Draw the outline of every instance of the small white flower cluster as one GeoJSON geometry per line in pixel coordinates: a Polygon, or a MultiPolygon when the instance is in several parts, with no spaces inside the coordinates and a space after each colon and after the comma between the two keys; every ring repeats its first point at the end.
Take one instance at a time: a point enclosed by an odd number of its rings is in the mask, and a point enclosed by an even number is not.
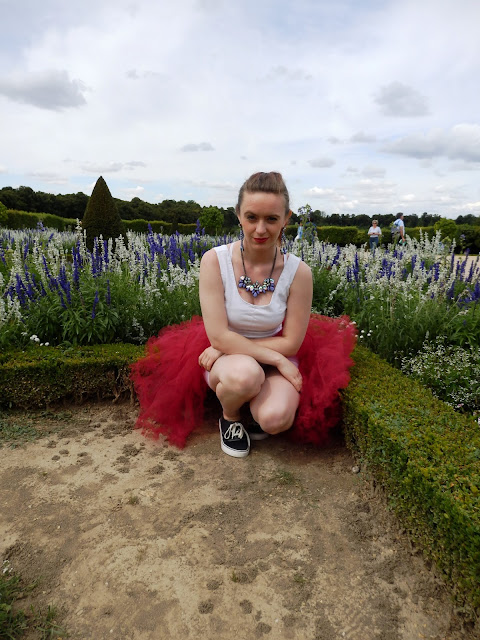
{"type": "Polygon", "coordinates": [[[40,338],[35,334],[33,334],[30,338],[31,341],[39,344],[39,346],[49,346],[49,342],[44,342],[46,343],[40,342],[40,338]]]}

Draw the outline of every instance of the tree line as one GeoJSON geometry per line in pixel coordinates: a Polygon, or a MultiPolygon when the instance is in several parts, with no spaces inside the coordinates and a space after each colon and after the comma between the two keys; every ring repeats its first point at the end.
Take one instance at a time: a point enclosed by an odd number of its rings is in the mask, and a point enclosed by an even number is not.
{"type": "MultiPolygon", "coordinates": [[[[214,206],[204,207],[192,200],[185,201],[165,200],[159,203],[152,204],[135,197],[130,202],[114,198],[121,219],[126,221],[141,219],[149,221],[163,221],[171,223],[195,223],[200,218],[209,215],[223,217],[223,227],[229,229],[235,227],[238,223],[234,206],[223,208],[214,206]]],[[[15,188],[8,186],[0,189],[0,201],[9,209],[40,213],[49,213],[64,218],[83,219],[87,206],[89,196],[81,192],[74,194],[52,194],[34,190],[26,185],[15,188]]],[[[328,215],[320,210],[311,210],[310,219],[316,226],[353,226],[367,229],[371,224],[372,217],[377,219],[380,227],[389,227],[396,212],[371,216],[364,214],[341,214],[335,213],[328,215]]],[[[441,215],[425,213],[419,214],[405,214],[404,221],[407,227],[432,226],[440,219],[441,215]]],[[[480,216],[468,215],[459,215],[456,219],[456,224],[480,225],[480,216]]],[[[292,221],[298,221],[298,217],[294,216],[292,221]]]]}

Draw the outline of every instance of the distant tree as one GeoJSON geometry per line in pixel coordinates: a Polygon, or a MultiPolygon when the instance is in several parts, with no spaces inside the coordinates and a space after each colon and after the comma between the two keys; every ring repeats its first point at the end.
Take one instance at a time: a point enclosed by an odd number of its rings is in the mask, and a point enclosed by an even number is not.
{"type": "Polygon", "coordinates": [[[0,227],[2,226],[6,226],[7,220],[7,208],[0,200],[0,227]]]}
{"type": "Polygon", "coordinates": [[[224,223],[224,216],[222,211],[218,207],[212,206],[207,207],[203,207],[199,217],[200,227],[205,229],[213,231],[218,234],[223,227],[224,223]]]}
{"type": "Polygon", "coordinates": [[[451,219],[442,218],[436,222],[435,221],[434,228],[435,232],[440,231],[442,240],[450,242],[455,238],[457,227],[456,223],[451,219]]]}
{"type": "Polygon", "coordinates": [[[224,219],[224,225],[226,229],[231,229],[238,228],[239,221],[237,216],[235,212],[235,208],[233,206],[223,209],[224,219]]]}
{"type": "Polygon", "coordinates": [[[82,222],[82,227],[86,230],[87,244],[88,248],[92,251],[94,244],[94,238],[102,235],[104,240],[117,237],[125,233],[125,228],[119,214],[113,198],[107,185],[102,176],[100,176],[95,185],[87,204],[86,210],[82,222]]]}

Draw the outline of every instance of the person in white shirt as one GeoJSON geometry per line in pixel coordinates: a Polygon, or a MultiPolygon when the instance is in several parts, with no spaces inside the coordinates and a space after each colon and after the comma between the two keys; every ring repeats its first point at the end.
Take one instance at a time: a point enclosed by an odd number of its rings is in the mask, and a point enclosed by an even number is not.
{"type": "Polygon", "coordinates": [[[392,240],[393,244],[404,244],[406,240],[405,237],[405,227],[403,219],[403,213],[399,212],[396,216],[396,219],[392,227],[392,240]]]}
{"type": "Polygon", "coordinates": [[[370,249],[374,252],[379,243],[379,240],[382,233],[377,220],[372,220],[372,226],[368,229],[369,243],[370,249]]]}

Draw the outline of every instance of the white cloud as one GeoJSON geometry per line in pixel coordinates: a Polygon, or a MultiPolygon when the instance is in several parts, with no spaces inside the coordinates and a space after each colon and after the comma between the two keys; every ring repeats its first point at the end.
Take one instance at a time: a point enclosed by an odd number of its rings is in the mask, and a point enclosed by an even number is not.
{"type": "Polygon", "coordinates": [[[333,189],[328,189],[317,187],[313,187],[307,190],[306,189],[305,195],[308,197],[322,198],[327,197],[331,197],[335,193],[333,189]]]}
{"type": "Polygon", "coordinates": [[[120,189],[120,192],[125,195],[124,196],[127,200],[131,200],[135,197],[141,198],[145,191],[144,187],[140,186],[135,186],[137,187],[125,188],[120,189]]]}
{"type": "Polygon", "coordinates": [[[463,0],[461,10],[453,0],[390,0],[368,3],[299,0],[279,8],[275,3],[250,0],[238,3],[221,0],[180,0],[176,3],[123,0],[84,0],[82,7],[59,0],[18,0],[2,4],[2,37],[0,41],[0,163],[9,170],[0,172],[0,185],[29,185],[38,190],[69,193],[89,190],[85,182],[102,174],[111,180],[109,187],[116,197],[124,197],[122,190],[143,186],[142,200],[193,199],[202,204],[234,205],[239,186],[254,171],[276,169],[285,175],[293,207],[302,206],[312,185],[319,189],[307,197],[319,198],[326,213],[340,210],[376,213],[396,211],[403,193],[417,195],[408,205],[410,211],[434,211],[447,216],[458,215],[458,206],[479,201],[478,170],[478,102],[480,2],[463,0]],[[442,194],[433,191],[439,180],[449,188],[442,194]],[[438,197],[453,194],[449,202],[438,197]],[[357,179],[370,179],[368,186],[357,179]]]}
{"type": "Polygon", "coordinates": [[[79,80],[70,80],[67,70],[50,70],[38,72],[17,72],[12,75],[0,79],[0,94],[13,101],[32,105],[44,109],[57,111],[63,109],[84,106],[86,102],[84,95],[86,88],[85,84],[79,80]]]}
{"type": "Polygon", "coordinates": [[[389,152],[422,159],[429,159],[443,156],[453,160],[462,160],[466,162],[480,162],[480,124],[458,124],[448,131],[442,130],[435,130],[422,134],[413,134],[406,136],[384,146],[383,150],[389,152]]]}
{"type": "Polygon", "coordinates": [[[180,150],[183,152],[187,152],[208,151],[214,151],[214,147],[209,143],[207,142],[203,142],[198,144],[192,143],[187,144],[183,146],[180,150]]]}
{"type": "Polygon", "coordinates": [[[120,172],[124,170],[129,171],[139,167],[144,167],[148,166],[144,162],[136,161],[132,161],[128,162],[111,162],[103,164],[97,163],[92,163],[88,162],[81,164],[81,168],[84,172],[100,174],[105,173],[113,173],[120,172]]]}
{"type": "Polygon", "coordinates": [[[355,133],[350,139],[350,142],[355,143],[371,143],[376,141],[376,137],[374,135],[370,135],[366,134],[362,131],[355,133]]]}
{"type": "Polygon", "coordinates": [[[381,178],[385,177],[386,172],[385,168],[381,167],[373,166],[370,165],[363,168],[361,172],[362,176],[369,178],[381,178]]]}
{"type": "Polygon", "coordinates": [[[336,161],[332,158],[324,157],[319,157],[319,158],[308,160],[308,165],[309,163],[311,167],[318,168],[328,168],[334,166],[335,162],[336,161]]]}
{"type": "Polygon", "coordinates": [[[398,117],[416,117],[428,115],[429,111],[426,98],[414,89],[399,82],[391,82],[390,84],[381,87],[375,97],[375,101],[380,107],[381,111],[384,115],[398,117]]]}

